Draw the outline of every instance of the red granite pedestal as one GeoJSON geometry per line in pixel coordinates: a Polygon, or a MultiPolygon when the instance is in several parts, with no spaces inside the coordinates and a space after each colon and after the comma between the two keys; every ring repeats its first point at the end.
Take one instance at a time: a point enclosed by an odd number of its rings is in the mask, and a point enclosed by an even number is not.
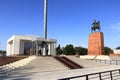
{"type": "Polygon", "coordinates": [[[104,55],[104,36],[102,32],[93,32],[95,33],[91,33],[89,36],[88,49],[88,55],[104,55]]]}

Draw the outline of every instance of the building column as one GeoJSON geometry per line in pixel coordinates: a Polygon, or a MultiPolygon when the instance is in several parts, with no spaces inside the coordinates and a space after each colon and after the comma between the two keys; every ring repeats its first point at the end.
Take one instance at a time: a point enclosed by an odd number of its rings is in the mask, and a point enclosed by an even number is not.
{"type": "Polygon", "coordinates": [[[48,46],[48,55],[51,55],[50,50],[51,52],[50,45],[52,43],[49,43],[48,46]]]}
{"type": "Polygon", "coordinates": [[[13,52],[12,55],[19,55],[20,52],[21,54],[20,45],[20,39],[16,37],[13,39],[13,49],[12,47],[13,52]]]}
{"type": "Polygon", "coordinates": [[[7,56],[10,56],[11,55],[13,50],[12,51],[13,42],[11,41],[9,42],[7,42],[7,56]]]}
{"type": "Polygon", "coordinates": [[[53,54],[51,55],[55,56],[56,54],[56,42],[52,43],[53,45],[52,49],[53,47],[53,54]]]}
{"type": "Polygon", "coordinates": [[[54,55],[56,55],[56,41],[54,44],[54,55]]]}
{"type": "Polygon", "coordinates": [[[38,55],[38,41],[36,39],[36,55],[38,55]]]}
{"type": "Polygon", "coordinates": [[[20,53],[18,54],[23,55],[24,53],[24,41],[22,40],[20,40],[20,53]]]}

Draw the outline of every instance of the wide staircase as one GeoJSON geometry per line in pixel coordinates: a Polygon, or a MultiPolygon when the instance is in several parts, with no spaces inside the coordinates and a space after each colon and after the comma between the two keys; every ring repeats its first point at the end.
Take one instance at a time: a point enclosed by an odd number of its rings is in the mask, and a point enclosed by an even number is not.
{"type": "MultiPolygon", "coordinates": [[[[7,74],[0,76],[0,80],[49,80],[47,79],[52,80],[120,80],[120,66],[118,65],[107,65],[99,64],[92,60],[85,60],[78,58],[77,58],[74,56],[57,57],[45,56],[46,57],[40,56],[33,56],[19,61],[2,67],[0,68],[2,69],[6,69],[5,70],[7,74]],[[111,76],[112,74],[112,78],[111,76]],[[81,76],[83,77],[80,77],[81,76]]],[[[4,70],[0,70],[2,71],[4,70]]]]}
{"type": "Polygon", "coordinates": [[[60,62],[64,64],[66,66],[71,69],[76,69],[83,68],[83,67],[76,63],[66,57],[62,56],[63,57],[57,56],[53,58],[57,59],[59,62],[60,62]]]}
{"type": "Polygon", "coordinates": [[[5,73],[4,71],[4,74],[0,75],[0,80],[18,80],[16,79],[25,80],[20,78],[25,78],[26,76],[31,75],[38,73],[45,72],[50,72],[64,70],[69,70],[69,68],[65,66],[61,63],[57,61],[57,60],[50,56],[44,56],[46,57],[42,56],[34,56],[36,57],[32,60],[30,59],[34,57],[27,58],[23,60],[13,63],[9,64],[10,65],[6,65],[2,67],[1,68],[2,73],[4,68],[5,73]]]}

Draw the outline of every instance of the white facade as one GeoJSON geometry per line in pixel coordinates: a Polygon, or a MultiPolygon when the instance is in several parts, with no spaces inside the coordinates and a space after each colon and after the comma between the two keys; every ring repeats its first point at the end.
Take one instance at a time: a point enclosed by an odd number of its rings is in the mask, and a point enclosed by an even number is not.
{"type": "Polygon", "coordinates": [[[114,54],[120,54],[120,49],[116,50],[113,50],[114,54]]]}
{"type": "Polygon", "coordinates": [[[45,50],[46,49],[43,43],[43,42],[47,45],[48,51],[47,55],[56,55],[56,49],[55,51],[56,45],[56,40],[54,39],[47,39],[47,40],[43,38],[41,38],[37,36],[27,36],[13,35],[12,37],[8,39],[7,44],[7,55],[6,53],[7,56],[18,55],[24,55],[26,51],[24,50],[28,50],[27,54],[28,53],[31,53],[29,52],[31,48],[33,48],[33,41],[35,43],[35,47],[34,45],[35,49],[33,50],[37,51],[34,53],[34,55],[39,53],[38,52],[38,51],[41,47],[42,51],[42,54],[40,55],[46,55],[45,50]],[[43,45],[43,47],[42,47],[38,45],[43,45]]]}

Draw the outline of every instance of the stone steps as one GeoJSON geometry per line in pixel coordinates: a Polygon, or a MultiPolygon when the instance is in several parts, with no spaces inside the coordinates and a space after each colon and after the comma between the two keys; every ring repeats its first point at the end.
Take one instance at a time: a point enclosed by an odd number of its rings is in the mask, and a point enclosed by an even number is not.
{"type": "MultiPolygon", "coordinates": [[[[83,65],[87,68],[80,69],[76,69],[70,70],[62,64],[56,60],[52,57],[42,57],[40,56],[36,58],[26,65],[25,65],[22,67],[17,68],[13,70],[6,75],[3,75],[2,80],[28,80],[26,79],[31,80],[55,80],[63,78],[68,77],[78,76],[88,74],[99,72],[110,70],[112,70],[119,69],[120,67],[120,66],[112,65],[101,65],[97,63],[93,61],[89,60],[80,59],[72,56],[68,56],[67,58],[75,60],[77,62],[81,62],[79,63],[83,65]],[[88,65],[90,66],[87,66],[88,65]],[[97,66],[94,66],[95,65],[97,66]]],[[[93,75],[95,76],[90,76],[91,79],[89,80],[99,80],[98,75],[97,76],[93,75]]],[[[85,77],[81,78],[71,79],[72,80],[85,80],[85,77]]],[[[113,77],[118,79],[115,80],[119,80],[120,78],[118,77],[113,77]]],[[[104,79],[107,80],[111,80],[109,79],[104,79]]],[[[1,76],[0,78],[1,80],[1,76]]]]}
{"type": "Polygon", "coordinates": [[[23,73],[35,72],[39,72],[50,71],[63,70],[68,69],[68,68],[56,60],[52,57],[38,57],[32,61],[23,67],[22,67],[17,70],[23,73]]]}
{"type": "Polygon", "coordinates": [[[13,70],[13,69],[21,67],[25,65],[37,57],[35,56],[30,56],[30,57],[22,59],[18,61],[13,62],[2,66],[1,67],[2,70],[13,70]]]}

